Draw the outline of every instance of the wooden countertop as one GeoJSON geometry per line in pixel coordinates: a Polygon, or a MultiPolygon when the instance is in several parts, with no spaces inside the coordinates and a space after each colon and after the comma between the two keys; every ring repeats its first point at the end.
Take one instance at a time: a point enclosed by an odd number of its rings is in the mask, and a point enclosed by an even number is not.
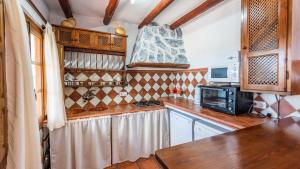
{"type": "Polygon", "coordinates": [[[143,111],[148,111],[162,109],[166,106],[170,106],[189,113],[220,123],[236,129],[241,129],[264,123],[272,119],[265,119],[252,117],[246,114],[235,116],[230,115],[203,108],[199,105],[195,105],[192,100],[184,99],[176,99],[169,97],[171,98],[164,98],[160,99],[161,103],[161,106],[138,107],[134,104],[124,104],[113,106],[109,106],[108,109],[100,111],[87,111],[79,113],[67,113],[68,120],[73,120],[85,118],[89,118],[101,116],[116,115],[127,113],[133,113],[143,111]]]}
{"type": "Polygon", "coordinates": [[[166,107],[160,105],[156,106],[143,107],[139,107],[134,104],[120,104],[122,105],[111,106],[107,107],[109,108],[101,111],[87,111],[79,113],[68,113],[67,117],[69,121],[70,120],[73,120],[87,118],[97,117],[101,116],[118,115],[126,113],[133,113],[143,111],[149,111],[154,110],[163,109],[166,107]]]}
{"type": "Polygon", "coordinates": [[[176,146],[160,150],[156,152],[156,157],[164,168],[177,169],[248,169],[284,169],[299,168],[300,144],[300,119],[295,117],[275,121],[267,122],[267,123],[228,133],[204,139],[197,141],[176,146]]]}
{"type": "Polygon", "coordinates": [[[170,106],[189,113],[200,116],[201,117],[206,118],[219,123],[238,129],[241,129],[253,126],[264,123],[271,120],[270,118],[258,118],[252,117],[246,114],[239,115],[235,116],[226,114],[203,108],[199,105],[195,105],[192,100],[183,99],[163,98],[161,100],[165,106],[170,106]]]}

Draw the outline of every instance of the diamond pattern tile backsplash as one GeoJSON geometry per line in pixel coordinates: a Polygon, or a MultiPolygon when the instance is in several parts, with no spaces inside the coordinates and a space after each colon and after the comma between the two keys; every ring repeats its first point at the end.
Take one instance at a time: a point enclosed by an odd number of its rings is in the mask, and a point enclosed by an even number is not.
{"type": "MultiPolygon", "coordinates": [[[[156,100],[161,97],[165,97],[170,95],[168,88],[171,86],[175,86],[183,91],[183,97],[189,99],[194,99],[195,87],[198,84],[208,84],[207,69],[196,69],[194,70],[182,70],[178,71],[156,70],[132,70],[128,71],[127,76],[128,85],[124,87],[105,87],[101,88],[97,87],[92,87],[91,89],[96,96],[88,102],[84,102],[82,97],[88,90],[88,88],[82,87],[77,88],[67,87],[65,89],[65,103],[67,110],[78,108],[86,108],[107,105],[107,106],[119,104],[133,103],[138,101],[155,99],[156,100]],[[127,92],[127,96],[120,96],[120,92],[127,92]]],[[[284,117],[293,115],[300,116],[300,95],[295,96],[280,97],[280,109],[281,117],[284,117]]],[[[75,77],[81,81],[89,80],[94,81],[101,80],[109,81],[122,75],[118,73],[100,73],[87,72],[83,73],[67,73],[66,76],[75,77]]],[[[255,109],[256,112],[261,112],[265,114],[271,113],[273,117],[277,117],[278,106],[275,94],[260,94],[256,93],[253,100],[264,101],[267,103],[267,108],[263,110],[259,109],[255,109]]]]}
{"type": "Polygon", "coordinates": [[[273,117],[278,117],[278,110],[281,110],[280,111],[280,118],[291,116],[299,116],[300,118],[300,95],[290,96],[281,97],[277,96],[273,94],[255,94],[254,96],[254,100],[259,101],[263,101],[267,103],[267,108],[263,110],[261,109],[255,109],[254,111],[266,114],[270,113],[273,117]],[[278,107],[278,103],[277,99],[280,100],[279,105],[278,107]]]}
{"type": "MultiPolygon", "coordinates": [[[[128,71],[127,76],[128,85],[124,87],[105,87],[101,88],[97,87],[92,87],[91,89],[96,96],[91,100],[85,103],[82,97],[89,89],[84,87],[75,88],[71,87],[65,87],[65,103],[67,110],[78,108],[84,108],[100,106],[104,105],[108,106],[120,104],[132,103],[143,100],[156,100],[162,97],[166,97],[170,95],[169,90],[168,90],[170,86],[175,86],[183,90],[183,97],[190,99],[193,99],[195,91],[195,86],[199,84],[206,84],[207,74],[207,69],[195,69],[191,70],[181,70],[177,71],[161,70],[132,70],[128,71]],[[120,96],[120,92],[127,92],[127,96],[120,96]]],[[[72,78],[76,77],[77,80],[82,81],[89,81],[87,80],[95,81],[99,80],[110,81],[121,75],[118,73],[104,73],[106,72],[100,73],[89,72],[79,73],[69,73],[64,74],[72,78]]]]}

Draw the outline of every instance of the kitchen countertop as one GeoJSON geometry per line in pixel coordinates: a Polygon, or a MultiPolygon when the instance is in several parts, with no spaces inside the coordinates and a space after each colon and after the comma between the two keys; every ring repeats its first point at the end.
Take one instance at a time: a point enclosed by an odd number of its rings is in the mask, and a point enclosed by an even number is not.
{"type": "Polygon", "coordinates": [[[299,168],[300,144],[300,137],[299,133],[300,129],[300,118],[292,117],[276,121],[271,121],[263,124],[232,132],[204,139],[197,141],[176,146],[156,151],[156,157],[163,167],[163,168],[178,169],[221,169],[282,169],[299,168]]]}
{"type": "Polygon", "coordinates": [[[103,116],[114,115],[118,115],[126,113],[133,113],[143,111],[148,111],[162,109],[166,106],[170,106],[189,113],[211,120],[228,126],[233,128],[240,129],[264,123],[272,119],[263,118],[265,119],[252,117],[246,114],[235,116],[230,115],[203,108],[199,105],[195,105],[192,100],[184,99],[176,99],[169,97],[166,98],[160,98],[161,105],[144,107],[139,107],[134,104],[125,104],[110,106],[106,109],[101,111],[87,111],[79,113],[67,113],[68,120],[73,120],[85,118],[89,118],[103,116]]]}
{"type": "Polygon", "coordinates": [[[118,115],[126,113],[132,113],[144,111],[148,111],[155,110],[164,109],[165,107],[160,105],[154,106],[143,107],[139,107],[134,104],[119,104],[121,105],[110,106],[106,109],[101,111],[87,111],[79,113],[68,113],[67,116],[68,120],[73,120],[87,118],[97,117],[101,116],[118,115]]]}
{"type": "Polygon", "coordinates": [[[272,120],[269,118],[258,118],[252,117],[247,114],[244,114],[235,116],[226,114],[203,108],[199,105],[195,105],[192,100],[184,99],[176,99],[169,97],[171,98],[162,98],[161,100],[164,104],[166,106],[170,106],[189,113],[220,123],[237,129],[241,129],[261,124],[272,120]]]}

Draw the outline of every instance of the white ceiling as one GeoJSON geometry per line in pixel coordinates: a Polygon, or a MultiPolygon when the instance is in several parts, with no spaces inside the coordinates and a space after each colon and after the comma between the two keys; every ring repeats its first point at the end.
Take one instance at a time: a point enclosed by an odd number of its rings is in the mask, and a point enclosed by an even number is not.
{"type": "MultiPolygon", "coordinates": [[[[130,0],[121,0],[116,10],[112,20],[115,21],[123,21],[136,24],[140,24],[142,21],[151,11],[159,2],[161,0],[136,0],[135,4],[131,4],[130,0]]],[[[160,15],[156,17],[154,21],[158,22],[160,24],[170,24],[206,0],[175,0],[170,6],[163,11],[160,15]]],[[[109,0],[69,0],[73,14],[78,15],[96,17],[103,18],[105,14],[105,10],[109,0]]],[[[58,0],[42,0],[45,1],[51,11],[51,12],[64,16],[64,15],[58,2],[58,0]]]]}

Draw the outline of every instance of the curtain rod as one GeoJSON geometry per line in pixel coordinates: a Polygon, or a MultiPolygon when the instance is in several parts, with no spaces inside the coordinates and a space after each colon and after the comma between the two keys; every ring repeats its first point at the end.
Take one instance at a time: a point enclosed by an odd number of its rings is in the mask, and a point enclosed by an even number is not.
{"type": "Polygon", "coordinates": [[[35,5],[31,0],[26,0],[29,4],[37,13],[43,21],[44,23],[45,24],[40,27],[44,30],[46,28],[45,25],[47,22],[47,20],[45,18],[35,5]]]}

